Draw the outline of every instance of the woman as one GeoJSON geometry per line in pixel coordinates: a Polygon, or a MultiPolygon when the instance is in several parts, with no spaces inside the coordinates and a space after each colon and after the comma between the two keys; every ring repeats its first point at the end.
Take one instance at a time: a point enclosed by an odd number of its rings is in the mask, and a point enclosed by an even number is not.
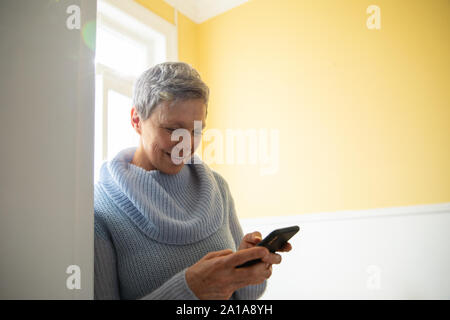
{"type": "MultiPolygon", "coordinates": [[[[249,233],[244,238],[236,215],[233,200],[225,180],[194,155],[198,133],[194,126],[194,120],[205,124],[209,94],[209,90],[195,70],[185,63],[164,63],[155,66],[142,74],[135,85],[131,118],[131,124],[140,136],[139,147],[122,150],[113,160],[102,164],[99,182],[95,187],[95,299],[255,299],[261,296],[272,271],[272,264],[280,264],[281,256],[270,252],[266,248],[255,246],[262,239],[259,232],[249,233]],[[188,143],[189,148],[177,149],[180,143],[173,134],[180,130],[191,135],[182,139],[184,144],[188,143]],[[235,267],[252,259],[262,259],[260,263],[244,268],[235,267]]],[[[292,248],[288,243],[282,251],[288,251],[292,248]]]]}

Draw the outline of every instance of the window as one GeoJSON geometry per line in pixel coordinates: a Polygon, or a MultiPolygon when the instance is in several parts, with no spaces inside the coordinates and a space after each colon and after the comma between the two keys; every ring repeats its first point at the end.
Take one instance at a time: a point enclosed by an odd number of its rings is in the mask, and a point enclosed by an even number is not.
{"type": "Polygon", "coordinates": [[[95,61],[96,71],[95,142],[95,154],[94,181],[97,182],[99,177],[99,171],[103,162],[112,158],[120,151],[128,147],[137,146],[139,137],[132,127],[130,117],[131,113],[133,85],[137,78],[143,71],[160,62],[177,60],[177,40],[176,27],[157,16],[150,11],[131,0],[98,0],[96,57],[95,61]]]}
{"type": "Polygon", "coordinates": [[[98,28],[97,33],[98,45],[96,55],[97,63],[105,67],[124,75],[138,76],[141,71],[147,64],[149,59],[148,48],[138,41],[126,36],[122,33],[115,31],[102,24],[98,28]]]}
{"type": "Polygon", "coordinates": [[[137,145],[136,134],[130,124],[130,114],[128,111],[129,108],[124,108],[124,106],[130,106],[132,103],[131,98],[113,90],[108,90],[108,153],[112,156],[118,153],[122,149],[128,146],[137,145]]]}

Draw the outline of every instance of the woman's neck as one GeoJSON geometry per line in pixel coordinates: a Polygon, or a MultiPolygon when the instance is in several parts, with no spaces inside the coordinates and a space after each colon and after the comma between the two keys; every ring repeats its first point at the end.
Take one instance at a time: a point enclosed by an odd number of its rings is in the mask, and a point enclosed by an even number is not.
{"type": "Polygon", "coordinates": [[[156,169],[151,163],[145,153],[142,147],[142,145],[139,145],[130,163],[143,169],[147,171],[156,170],[156,169]]]}

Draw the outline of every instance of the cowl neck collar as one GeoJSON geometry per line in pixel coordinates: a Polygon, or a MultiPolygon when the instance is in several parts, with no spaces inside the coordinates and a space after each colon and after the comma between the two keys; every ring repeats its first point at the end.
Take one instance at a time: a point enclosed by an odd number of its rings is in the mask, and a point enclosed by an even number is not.
{"type": "Polygon", "coordinates": [[[224,205],[220,190],[212,172],[195,154],[197,164],[185,164],[180,172],[174,175],[169,175],[157,170],[148,171],[130,163],[137,148],[133,147],[121,151],[110,161],[104,163],[101,168],[99,181],[108,195],[121,210],[126,213],[139,228],[151,238],[159,242],[170,244],[184,244],[193,243],[206,238],[216,232],[222,223],[224,214],[224,205]]]}

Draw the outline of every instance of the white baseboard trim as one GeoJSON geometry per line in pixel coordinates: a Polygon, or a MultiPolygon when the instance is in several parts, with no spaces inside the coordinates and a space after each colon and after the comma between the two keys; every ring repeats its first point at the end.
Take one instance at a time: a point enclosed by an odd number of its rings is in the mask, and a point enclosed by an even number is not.
{"type": "Polygon", "coordinates": [[[277,223],[288,224],[292,222],[318,222],[338,220],[360,219],[364,219],[384,217],[391,217],[411,215],[432,214],[450,213],[450,202],[448,203],[444,203],[395,207],[382,208],[359,210],[350,210],[330,212],[311,213],[292,215],[255,218],[246,218],[240,219],[241,223],[247,225],[253,225],[255,224],[259,226],[267,225],[271,225],[275,222],[277,223]]]}

